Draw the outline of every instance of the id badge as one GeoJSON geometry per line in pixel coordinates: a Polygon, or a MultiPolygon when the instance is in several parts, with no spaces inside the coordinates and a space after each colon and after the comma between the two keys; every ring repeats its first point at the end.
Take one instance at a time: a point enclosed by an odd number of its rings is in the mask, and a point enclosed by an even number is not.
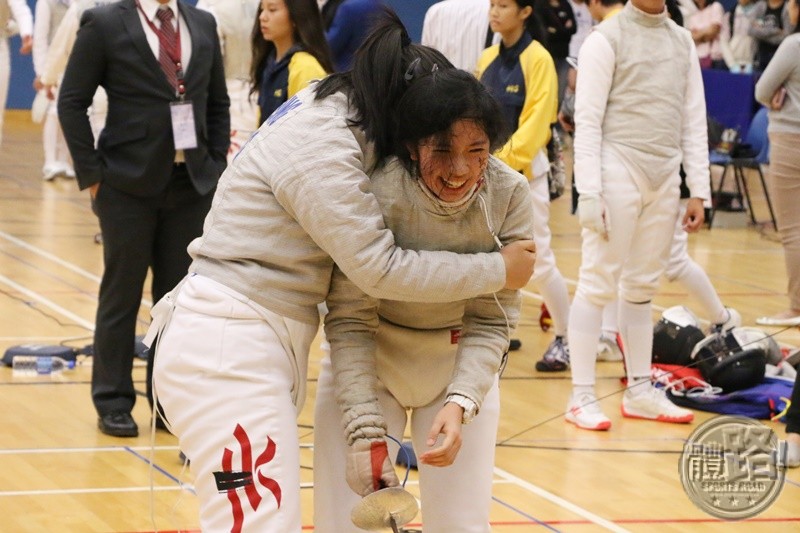
{"type": "Polygon", "coordinates": [[[180,102],[174,102],[170,104],[172,126],[175,148],[177,150],[184,150],[197,148],[197,142],[194,115],[191,101],[182,101],[180,102]]]}

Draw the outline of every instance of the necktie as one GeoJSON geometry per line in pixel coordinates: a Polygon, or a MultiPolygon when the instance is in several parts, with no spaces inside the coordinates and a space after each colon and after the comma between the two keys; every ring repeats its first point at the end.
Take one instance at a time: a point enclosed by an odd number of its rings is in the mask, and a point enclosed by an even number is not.
{"type": "Polygon", "coordinates": [[[167,7],[166,9],[157,9],[157,16],[161,23],[159,34],[159,60],[161,67],[172,87],[177,89],[177,65],[180,61],[177,50],[177,36],[172,23],[173,13],[171,9],[167,7]]]}

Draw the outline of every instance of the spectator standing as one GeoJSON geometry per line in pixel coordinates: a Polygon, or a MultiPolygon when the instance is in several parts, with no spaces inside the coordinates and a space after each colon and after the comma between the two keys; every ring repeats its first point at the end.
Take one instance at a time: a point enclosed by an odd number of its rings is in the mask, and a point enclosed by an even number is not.
{"type": "Polygon", "coordinates": [[[251,70],[253,22],[260,4],[260,0],[199,0],[196,7],[210,12],[215,17],[223,58],[227,89],[231,104],[230,110],[231,124],[231,143],[228,155],[229,163],[246,141],[258,127],[258,111],[256,103],[250,96],[250,74],[251,70]]]}
{"type": "Polygon", "coordinates": [[[300,90],[306,87],[311,80],[323,78],[334,69],[322,27],[320,14],[315,0],[262,0],[256,14],[252,37],[252,55],[251,92],[257,95],[260,114],[259,126],[279,107],[300,90]]]}
{"type": "Polygon", "coordinates": [[[725,13],[721,4],[715,0],[695,0],[698,10],[689,17],[686,24],[691,33],[696,46],[701,68],[726,68],[722,55],[721,36],[725,13]]]}
{"type": "MultiPolygon", "coordinates": [[[[229,103],[215,21],[210,14],[175,0],[122,0],[117,3],[85,11],[60,89],[58,112],[75,167],[80,189],[89,189],[102,230],[104,266],[97,311],[92,374],[92,395],[100,431],[112,436],[131,437],[138,435],[138,427],[131,414],[136,398],[131,373],[136,322],[148,267],[152,269],[152,295],[156,302],[183,278],[191,261],[185,247],[200,234],[219,177],[226,164],[230,130],[229,103]],[[96,146],[86,111],[100,85],[108,92],[108,118],[96,146]]],[[[154,350],[149,350],[147,387],[149,393],[154,350]]]]}
{"type": "Polygon", "coordinates": [[[722,45],[722,52],[726,65],[731,72],[738,73],[752,73],[757,47],[756,41],[750,34],[750,30],[753,24],[755,10],[758,0],[739,0],[728,15],[728,35],[723,34],[722,45]]]}
{"type": "MultiPolygon", "coordinates": [[[[34,90],[47,92],[41,78],[50,45],[56,32],[68,9],[71,0],[37,0],[35,9],[34,26],[34,37],[32,55],[35,74],[34,90]]],[[[42,142],[44,153],[43,179],[48,181],[60,176],[74,178],[75,174],[70,161],[68,149],[59,124],[55,105],[49,105],[44,117],[42,142]]]]}
{"type": "Polygon", "coordinates": [[[528,179],[534,216],[534,239],[537,249],[537,257],[532,280],[541,293],[553,320],[554,339],[536,366],[541,371],[564,370],[569,363],[569,349],[566,335],[569,310],[569,294],[566,284],[556,264],[556,258],[550,245],[551,233],[549,227],[550,202],[547,175],[549,166],[545,149],[551,135],[551,125],[557,118],[557,80],[553,59],[540,42],[533,39],[529,26],[536,23],[533,18],[534,0],[492,0],[490,13],[490,28],[501,35],[500,43],[484,50],[479,61],[476,74],[500,103],[507,123],[513,132],[507,143],[496,154],[499,158],[528,179]]]}
{"type": "Polygon", "coordinates": [[[756,67],[762,71],[766,69],[769,63],[785,36],[792,31],[788,7],[786,0],[765,0],[757,2],[753,13],[753,22],[750,28],[750,35],[757,40],[756,67]]]}
{"type": "Polygon", "coordinates": [[[593,18],[588,7],[588,0],[568,0],[573,12],[575,22],[576,32],[571,37],[569,43],[569,57],[577,58],[581,47],[585,39],[591,31],[594,24],[593,18]]]}
{"type": "Polygon", "coordinates": [[[474,71],[481,53],[485,47],[485,43],[489,26],[489,14],[490,0],[446,0],[433,4],[425,14],[422,31],[421,44],[437,49],[445,55],[453,64],[457,68],[470,72],[474,71]]]}
{"type": "Polygon", "coordinates": [[[0,131],[0,146],[2,145],[4,112],[7,99],[10,79],[10,69],[11,59],[8,44],[8,34],[9,22],[12,17],[16,23],[22,42],[19,52],[24,55],[31,53],[33,42],[33,16],[25,0],[0,0],[0,131]]]}
{"type": "Polygon", "coordinates": [[[567,76],[569,65],[566,60],[570,53],[570,40],[577,30],[577,25],[569,0],[537,0],[534,4],[534,10],[544,29],[547,36],[545,46],[552,57],[555,64],[558,80],[558,102],[561,102],[567,82],[567,76]]]}
{"type": "Polygon", "coordinates": [[[382,0],[327,0],[322,9],[323,26],[333,59],[335,70],[339,73],[349,69],[352,63],[354,54],[369,33],[375,18],[381,12],[383,5],[382,0]]]}
{"type": "Polygon", "coordinates": [[[770,177],[771,195],[775,203],[778,231],[783,245],[787,272],[789,305],[787,310],[774,316],[760,318],[756,322],[763,325],[783,326],[800,325],[800,211],[797,207],[800,196],[800,101],[800,30],[798,23],[798,0],[789,0],[790,24],[795,31],[785,38],[756,85],[755,95],[758,101],[769,107],[768,117],[769,121],[768,132],[770,143],[770,177]]]}

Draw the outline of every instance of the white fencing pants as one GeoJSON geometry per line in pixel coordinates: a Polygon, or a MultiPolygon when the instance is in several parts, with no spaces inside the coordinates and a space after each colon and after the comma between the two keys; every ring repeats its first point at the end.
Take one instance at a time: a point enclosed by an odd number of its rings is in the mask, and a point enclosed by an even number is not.
{"type": "Polygon", "coordinates": [[[66,143],[58,118],[57,111],[56,100],[50,102],[45,116],[42,133],[43,137],[44,162],[43,171],[45,175],[54,171],[62,171],[66,173],[73,173],[70,155],[66,143]]]}
{"type": "MultiPolygon", "coordinates": [[[[491,531],[489,523],[496,438],[500,404],[498,383],[496,379],[474,420],[462,428],[462,446],[454,463],[444,468],[418,464],[419,470],[422,519],[424,533],[487,533],[491,531]]],[[[345,467],[348,449],[343,433],[342,416],[335,399],[330,361],[326,356],[321,363],[315,407],[314,478],[314,533],[351,533],[364,531],[355,527],[350,520],[351,510],[362,498],[350,489],[346,481],[345,467]]],[[[426,406],[413,409],[411,413],[411,430],[414,449],[418,453],[427,449],[426,437],[435,416],[444,404],[445,390],[441,395],[426,406]]],[[[382,385],[377,392],[390,435],[402,442],[408,413],[382,385]]],[[[397,445],[387,439],[390,457],[395,458],[398,451],[397,445]]],[[[401,483],[406,471],[399,466],[397,473],[401,483]]],[[[419,379],[418,375],[408,379],[419,379]]]]}
{"type": "Polygon", "coordinates": [[[215,532],[229,531],[299,533],[301,528],[299,447],[296,416],[303,399],[297,391],[304,391],[308,350],[317,330],[317,325],[305,324],[278,316],[222,285],[201,276],[190,276],[180,289],[169,323],[160,336],[154,368],[155,390],[172,431],[179,439],[180,447],[189,459],[200,507],[200,523],[202,531],[215,532]]]}
{"type": "Polygon", "coordinates": [[[606,148],[603,152],[603,198],[610,217],[610,236],[608,242],[596,231],[582,229],[582,259],[576,293],[596,305],[602,306],[616,298],[618,285],[621,298],[631,302],[639,302],[651,300],[657,289],[660,276],[665,270],[679,210],[679,182],[676,169],[675,179],[669,179],[656,189],[651,189],[645,176],[635,176],[606,148]]]}
{"type": "MultiPolygon", "coordinates": [[[[620,298],[630,303],[650,302],[657,290],[659,279],[667,264],[667,257],[679,210],[679,181],[677,168],[674,179],[669,179],[656,189],[651,188],[645,175],[632,175],[610,150],[604,149],[602,155],[603,166],[602,175],[603,198],[610,218],[609,241],[604,240],[600,233],[582,228],[582,257],[578,283],[570,314],[569,333],[573,385],[594,385],[597,342],[601,332],[602,308],[617,297],[618,291],[620,298]]],[[[637,369],[651,359],[651,352],[645,348],[636,351],[636,345],[647,346],[647,338],[626,346],[626,360],[635,359],[637,369]]],[[[629,327],[620,315],[620,331],[624,334],[629,327]]],[[[652,327],[648,327],[649,335],[652,340],[652,327]]]]}
{"type": "Polygon", "coordinates": [[[551,244],[551,231],[549,227],[550,201],[547,174],[534,177],[529,183],[533,208],[534,232],[533,238],[536,248],[536,257],[533,274],[531,280],[541,294],[553,321],[553,328],[555,335],[562,336],[566,334],[569,312],[569,295],[566,283],[556,264],[556,259],[551,244]]]}

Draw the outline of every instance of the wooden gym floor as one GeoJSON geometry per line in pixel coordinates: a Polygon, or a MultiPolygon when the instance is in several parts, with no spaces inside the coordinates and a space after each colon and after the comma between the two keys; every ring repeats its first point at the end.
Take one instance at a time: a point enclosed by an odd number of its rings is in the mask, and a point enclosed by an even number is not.
{"type": "MultiPolygon", "coordinates": [[[[563,412],[570,389],[569,373],[545,374],[534,371],[534,364],[552,338],[538,326],[540,298],[532,286],[525,291],[523,320],[517,332],[523,346],[512,354],[501,384],[502,416],[499,430],[492,512],[493,532],[512,533],[534,531],[781,531],[800,530],[800,470],[790,471],[781,495],[769,509],[754,519],[732,523],[716,520],[695,507],[683,491],[678,474],[680,450],[691,430],[711,415],[697,411],[695,424],[685,426],[623,419],[619,413],[622,367],[620,363],[599,363],[598,397],[614,424],[610,432],[581,431],[563,421],[563,412]]],[[[135,439],[116,439],[99,433],[89,395],[90,359],[55,380],[27,381],[12,377],[11,368],[0,368],[0,403],[3,415],[0,441],[0,532],[106,532],[197,531],[197,508],[190,474],[182,469],[175,437],[159,431],[151,441],[147,403],[142,396],[133,411],[142,433],[135,439]]],[[[41,181],[41,129],[30,122],[28,112],[12,111],[6,113],[5,138],[0,153],[0,350],[24,343],[63,344],[80,347],[90,343],[102,264],[101,247],[93,241],[99,227],[89,207],[88,193],[78,191],[74,180],[41,181]]],[[[724,213],[711,229],[690,238],[691,255],[706,269],[725,303],[740,310],[746,325],[753,325],[757,316],[782,310],[786,302],[782,248],[771,230],[745,225],[745,215],[724,213]]],[[[580,259],[577,221],[569,213],[569,200],[566,196],[552,204],[553,249],[572,292],[580,259]]],[[[309,375],[309,398],[297,424],[302,444],[304,530],[312,530],[312,476],[313,398],[320,354],[315,343],[309,375]]],[[[655,303],[659,309],[682,303],[697,310],[697,304],[680,285],[665,283],[655,303]]],[[[779,342],[800,346],[800,332],[796,329],[778,332],[779,342]]],[[[144,391],[144,369],[139,361],[133,375],[138,389],[144,391]]],[[[147,301],[141,310],[139,331],[147,330],[147,301]]],[[[755,204],[760,219],[767,218],[762,196],[755,204]]],[[[783,424],[769,423],[783,436],[783,424]]],[[[409,490],[417,491],[412,472],[409,490]]]]}

